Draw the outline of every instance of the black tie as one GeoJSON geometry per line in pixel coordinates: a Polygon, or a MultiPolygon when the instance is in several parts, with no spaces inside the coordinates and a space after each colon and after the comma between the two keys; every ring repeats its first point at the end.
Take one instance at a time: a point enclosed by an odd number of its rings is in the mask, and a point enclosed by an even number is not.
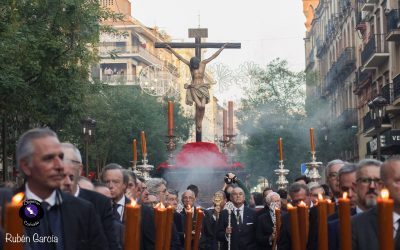
{"type": "Polygon", "coordinates": [[[241,209],[237,209],[236,212],[236,217],[237,223],[238,225],[242,223],[241,219],[240,210],[241,209]]]}
{"type": "MultiPolygon", "coordinates": [[[[49,210],[50,204],[44,201],[42,203],[41,201],[41,206],[43,209],[43,218],[40,219],[40,223],[36,230],[34,230],[38,235],[43,236],[51,236],[51,232],[49,222],[49,217],[48,219],[49,214],[49,210]]],[[[44,243],[31,243],[31,249],[34,250],[47,250],[54,249],[54,245],[51,243],[46,243],[48,242],[44,243]]]]}
{"type": "Polygon", "coordinates": [[[113,207],[113,213],[115,218],[120,221],[121,219],[121,217],[119,213],[118,212],[118,207],[121,205],[117,203],[113,203],[112,209],[113,207]]]}
{"type": "Polygon", "coordinates": [[[395,249],[400,249],[400,219],[397,220],[398,226],[396,231],[395,240],[394,238],[395,244],[395,249]]]}

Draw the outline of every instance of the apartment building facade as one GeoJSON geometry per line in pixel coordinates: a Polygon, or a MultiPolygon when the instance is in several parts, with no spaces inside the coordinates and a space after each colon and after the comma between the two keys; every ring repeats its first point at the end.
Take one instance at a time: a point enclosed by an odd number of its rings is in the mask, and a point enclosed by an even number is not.
{"type": "Polygon", "coordinates": [[[356,160],[368,157],[376,157],[378,149],[377,136],[380,136],[380,151],[383,159],[399,152],[400,140],[399,120],[400,100],[400,65],[399,56],[400,45],[399,0],[321,0],[313,10],[313,18],[305,37],[306,73],[312,77],[307,77],[307,101],[321,100],[327,104],[326,116],[320,119],[324,127],[333,130],[349,131],[345,134],[351,142],[344,140],[347,144],[342,146],[342,150],[337,152],[337,157],[349,160],[356,160]],[[370,107],[373,100],[378,96],[386,99],[386,113],[382,120],[382,126],[377,126],[377,120],[371,116],[370,107]]]}

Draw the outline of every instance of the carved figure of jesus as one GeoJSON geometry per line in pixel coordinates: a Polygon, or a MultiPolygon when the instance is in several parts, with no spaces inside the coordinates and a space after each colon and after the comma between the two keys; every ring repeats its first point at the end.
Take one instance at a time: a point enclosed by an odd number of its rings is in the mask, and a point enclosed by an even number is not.
{"type": "Polygon", "coordinates": [[[186,94],[186,104],[191,105],[195,102],[196,112],[195,116],[196,128],[197,133],[202,131],[202,121],[204,116],[205,110],[205,104],[209,103],[210,97],[209,91],[210,85],[209,83],[205,83],[204,80],[206,64],[216,58],[222,51],[228,43],[226,43],[217,51],[213,55],[208,58],[201,61],[196,57],[192,57],[189,61],[184,58],[180,55],[168,45],[165,47],[169,50],[180,60],[184,63],[189,66],[191,74],[191,84],[185,84],[186,94]]]}

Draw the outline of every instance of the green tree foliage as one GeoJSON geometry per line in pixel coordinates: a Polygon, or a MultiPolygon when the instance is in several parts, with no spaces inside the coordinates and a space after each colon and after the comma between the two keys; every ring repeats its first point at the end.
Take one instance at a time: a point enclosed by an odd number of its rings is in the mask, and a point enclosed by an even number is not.
{"type": "MultiPolygon", "coordinates": [[[[115,162],[127,167],[131,165],[132,155],[132,140],[137,138],[138,154],[138,160],[141,160],[140,141],[140,132],[145,131],[146,136],[148,156],[150,164],[157,165],[166,159],[167,114],[167,101],[159,102],[156,98],[143,93],[138,86],[121,86],[104,86],[101,91],[90,95],[87,101],[87,106],[88,114],[97,120],[95,140],[92,144],[90,153],[91,157],[96,159],[96,164],[101,167],[110,162],[115,162]]],[[[183,117],[182,112],[182,108],[176,103],[174,106],[174,111],[175,135],[177,139],[183,141],[187,139],[189,134],[189,129],[192,124],[191,119],[183,117]]]]}
{"type": "Polygon", "coordinates": [[[291,169],[290,177],[295,177],[300,175],[300,163],[309,161],[308,150],[308,129],[305,125],[306,121],[305,110],[305,76],[303,72],[293,72],[289,70],[286,60],[276,59],[267,65],[265,69],[259,68],[252,73],[257,82],[246,90],[247,95],[242,101],[242,106],[238,113],[239,123],[239,129],[248,139],[240,157],[255,180],[257,176],[265,176],[271,181],[275,182],[276,178],[273,170],[278,167],[279,154],[277,141],[279,137],[283,137],[284,159],[285,168],[291,169]]]}
{"type": "MultiPolygon", "coordinates": [[[[0,7],[0,91],[1,147],[7,156],[13,158],[16,141],[23,132],[30,128],[41,126],[48,126],[57,132],[61,140],[77,144],[83,153],[81,129],[81,119],[88,116],[97,120],[95,141],[90,146],[90,161],[92,166],[112,161],[127,166],[131,158],[131,141],[133,137],[137,138],[141,129],[147,132],[149,156],[153,165],[165,160],[166,108],[154,98],[142,94],[137,88],[124,86],[109,87],[90,81],[90,67],[99,61],[97,48],[101,31],[108,32],[117,32],[108,26],[100,25],[101,21],[107,19],[121,19],[121,15],[114,14],[100,6],[100,0],[61,0],[57,1],[39,0],[2,0],[0,7]]],[[[175,122],[178,139],[185,139],[188,134],[188,121],[177,114],[175,122]]],[[[180,108],[176,104],[176,114],[180,108]]]]}

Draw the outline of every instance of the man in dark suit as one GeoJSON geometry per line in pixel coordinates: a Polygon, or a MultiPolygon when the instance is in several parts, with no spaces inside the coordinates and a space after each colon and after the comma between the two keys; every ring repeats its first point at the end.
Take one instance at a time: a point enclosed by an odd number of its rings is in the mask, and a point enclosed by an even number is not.
{"type": "MultiPolygon", "coordinates": [[[[356,164],[350,163],[345,163],[343,167],[339,170],[338,175],[339,187],[342,197],[346,191],[347,196],[350,201],[351,211],[351,215],[355,215],[356,213],[357,198],[354,189],[356,182],[356,171],[357,169],[356,164]]],[[[335,213],[328,217],[329,249],[331,250],[335,250],[340,248],[340,236],[339,238],[340,230],[340,224],[338,218],[338,210],[335,213]]]]}
{"type": "Polygon", "coordinates": [[[275,209],[280,209],[281,205],[279,193],[273,192],[268,194],[266,198],[266,206],[263,210],[269,209],[264,213],[257,217],[256,228],[256,237],[259,250],[260,249],[272,249],[272,244],[276,235],[275,225],[276,221],[275,213],[275,209]]]}
{"type": "MultiPolygon", "coordinates": [[[[378,211],[377,207],[373,207],[373,208],[363,213],[357,215],[352,218],[352,249],[356,250],[367,249],[365,250],[379,249],[379,244],[378,239],[379,235],[378,230],[378,211]]],[[[395,249],[400,249],[400,185],[397,183],[400,179],[400,158],[394,157],[384,162],[380,170],[380,175],[382,178],[383,183],[389,191],[390,196],[394,201],[393,224],[393,232],[395,244],[395,249]]],[[[380,181],[377,185],[381,185],[380,181]]],[[[368,184],[372,186],[372,183],[368,184]]]]}
{"type": "Polygon", "coordinates": [[[44,211],[44,215],[39,226],[35,227],[26,227],[25,229],[28,236],[32,237],[34,233],[45,236],[55,236],[58,242],[53,241],[49,243],[29,242],[29,248],[33,250],[56,249],[70,250],[81,249],[108,249],[106,238],[94,208],[92,204],[88,202],[58,191],[63,177],[63,159],[64,155],[59,141],[56,134],[48,128],[40,128],[30,130],[23,134],[18,141],[16,152],[16,158],[18,166],[24,175],[26,180],[25,185],[18,190],[25,192],[25,199],[33,199],[41,202],[44,211]]]}
{"type": "MultiPolygon", "coordinates": [[[[129,180],[129,173],[123,169],[120,165],[113,163],[107,165],[103,168],[102,177],[103,182],[110,188],[112,203],[113,201],[113,209],[115,218],[123,224],[124,222],[124,214],[125,206],[131,203],[131,200],[126,197],[125,193],[129,180]]],[[[141,250],[147,250],[154,249],[155,235],[154,210],[146,206],[142,205],[141,208],[141,250]]]]}
{"type": "Polygon", "coordinates": [[[338,176],[338,172],[343,165],[345,165],[343,161],[339,159],[335,159],[327,163],[326,170],[325,168],[326,178],[326,182],[328,185],[330,189],[332,196],[332,198],[331,196],[333,202],[336,202],[338,197],[340,196],[340,194],[337,176],[338,176]]]}
{"type": "Polygon", "coordinates": [[[222,210],[220,218],[218,222],[218,227],[217,236],[218,240],[222,242],[221,249],[228,249],[228,235],[232,236],[230,244],[232,250],[251,250],[256,249],[255,234],[255,211],[249,208],[244,206],[245,198],[243,189],[237,187],[232,190],[230,197],[232,202],[234,206],[234,210],[230,213],[231,225],[229,228],[228,222],[229,218],[229,214],[228,210],[222,210]]]}
{"type": "Polygon", "coordinates": [[[75,196],[91,202],[94,206],[101,222],[108,241],[109,250],[118,249],[122,249],[121,241],[116,240],[122,238],[119,230],[116,229],[116,225],[112,210],[110,199],[96,192],[80,188],[78,181],[80,174],[82,171],[81,155],[78,149],[73,145],[69,143],[63,143],[61,144],[64,155],[64,177],[61,186],[61,190],[75,196]]]}
{"type": "MultiPolygon", "coordinates": [[[[298,183],[293,183],[289,188],[289,194],[291,198],[291,204],[296,207],[301,201],[305,202],[310,207],[309,190],[306,185],[298,183]]],[[[289,214],[284,214],[286,215],[282,215],[282,221],[278,244],[278,249],[287,250],[291,250],[291,240],[290,225],[290,221],[289,214]]],[[[310,209],[310,228],[309,234],[317,234],[318,231],[313,231],[311,224],[312,219],[311,218],[313,216],[312,209],[310,209]]]]}

